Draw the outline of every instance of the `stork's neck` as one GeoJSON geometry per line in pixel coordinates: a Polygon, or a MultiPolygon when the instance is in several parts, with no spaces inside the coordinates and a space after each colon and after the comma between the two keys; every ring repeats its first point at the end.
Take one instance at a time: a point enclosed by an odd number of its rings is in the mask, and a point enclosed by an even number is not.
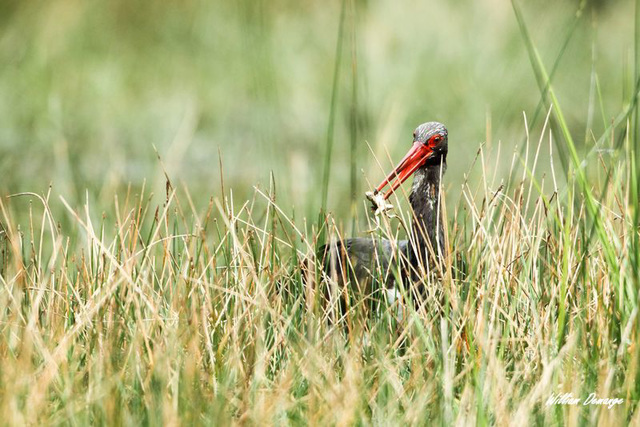
{"type": "Polygon", "coordinates": [[[426,268],[431,258],[429,248],[429,243],[438,257],[444,255],[444,233],[440,205],[441,201],[440,194],[440,186],[441,178],[446,169],[446,162],[439,161],[424,166],[416,171],[411,193],[410,200],[414,215],[412,226],[412,238],[416,245],[415,250],[410,250],[410,261],[416,268],[420,263],[426,268]]]}

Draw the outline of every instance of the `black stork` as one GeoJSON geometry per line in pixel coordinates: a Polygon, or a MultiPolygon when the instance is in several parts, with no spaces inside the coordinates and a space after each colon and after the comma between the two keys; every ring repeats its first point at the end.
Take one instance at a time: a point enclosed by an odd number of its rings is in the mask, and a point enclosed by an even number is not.
{"type": "MultiPolygon", "coordinates": [[[[329,276],[337,277],[341,283],[351,280],[351,287],[363,296],[371,296],[381,290],[397,292],[394,288],[395,282],[392,266],[400,264],[399,271],[405,277],[417,283],[422,274],[439,259],[446,255],[443,224],[440,212],[440,187],[441,179],[446,169],[446,159],[448,148],[448,131],[443,124],[436,122],[427,122],[417,127],[413,134],[412,147],[396,167],[378,186],[373,193],[367,193],[369,197],[379,210],[385,209],[386,201],[400,185],[412,175],[415,176],[409,199],[413,214],[410,235],[410,240],[398,240],[395,244],[388,240],[375,237],[356,237],[327,244],[320,248],[319,254],[329,276]],[[380,277],[377,272],[382,273],[384,284],[374,286],[376,276],[380,277]],[[387,185],[391,186],[386,192],[382,193],[387,185]]],[[[419,284],[417,288],[420,295],[425,291],[419,284]]]]}

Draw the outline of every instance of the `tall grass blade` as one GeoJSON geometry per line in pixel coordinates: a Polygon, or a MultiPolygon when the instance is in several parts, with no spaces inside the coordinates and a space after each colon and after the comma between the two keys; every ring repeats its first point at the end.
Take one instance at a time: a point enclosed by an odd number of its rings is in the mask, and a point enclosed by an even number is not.
{"type": "MultiPolygon", "coordinates": [[[[549,80],[549,76],[546,70],[537,50],[534,45],[523,16],[516,0],[512,0],[512,6],[534,70],[541,91],[544,95],[547,86],[546,96],[549,107],[553,106],[553,113],[554,123],[566,145],[569,159],[577,176],[576,181],[583,193],[585,202],[596,232],[603,247],[616,277],[618,273],[618,267],[615,263],[615,251],[600,221],[599,209],[580,159],[572,136],[570,132],[561,107],[549,80]]],[[[556,137],[556,147],[563,152],[564,148],[560,144],[560,140],[556,137]]]]}
{"type": "MultiPolygon", "coordinates": [[[[531,132],[541,115],[547,105],[546,100],[547,93],[566,51],[567,48],[575,33],[579,23],[583,15],[583,10],[587,2],[582,1],[567,31],[549,74],[548,82],[541,91],[540,97],[530,121],[528,121],[529,128],[527,129],[531,132]]],[[[567,171],[567,167],[566,154],[561,150],[559,156],[565,174],[567,171]]],[[[524,156],[526,135],[521,142],[520,156],[524,156]]],[[[509,182],[516,182],[514,178],[516,171],[514,170],[511,174],[509,182]]]]}
{"type": "Polygon", "coordinates": [[[357,200],[360,200],[357,196],[357,158],[358,152],[357,148],[358,134],[358,117],[359,113],[358,96],[358,72],[357,41],[357,12],[355,0],[350,0],[351,34],[351,67],[352,79],[350,115],[350,121],[349,125],[350,131],[350,210],[352,218],[352,223],[351,230],[355,230],[356,210],[358,205],[357,200]]]}
{"type": "Polygon", "coordinates": [[[326,211],[328,195],[328,189],[331,176],[331,166],[334,138],[334,132],[336,111],[342,58],[342,52],[344,40],[344,31],[346,11],[346,4],[347,0],[342,0],[341,10],[340,14],[336,47],[335,60],[329,115],[327,129],[325,152],[321,192],[321,213],[326,211]]]}

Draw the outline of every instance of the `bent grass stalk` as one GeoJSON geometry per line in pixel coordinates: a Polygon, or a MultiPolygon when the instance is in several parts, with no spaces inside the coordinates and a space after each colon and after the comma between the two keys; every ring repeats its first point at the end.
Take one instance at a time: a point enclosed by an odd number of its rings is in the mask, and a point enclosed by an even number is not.
{"type": "MultiPolygon", "coordinates": [[[[114,210],[98,216],[88,204],[76,208],[64,200],[30,194],[0,200],[3,229],[3,273],[0,277],[2,376],[1,414],[9,423],[80,422],[155,422],[190,421],[353,423],[419,423],[426,419],[443,422],[514,423],[566,422],[576,416],[611,424],[637,419],[637,332],[637,304],[631,306],[625,284],[632,283],[636,228],[633,222],[633,157],[620,157],[616,167],[604,170],[611,175],[607,195],[597,202],[600,226],[611,240],[586,239],[592,219],[587,203],[571,186],[565,195],[543,193],[544,184],[535,180],[536,156],[523,166],[526,180],[497,188],[483,180],[463,185],[462,197],[446,220],[452,256],[424,280],[430,292],[419,306],[384,303],[372,313],[356,299],[338,323],[327,322],[330,311],[317,296],[329,279],[314,262],[318,236],[296,221],[277,204],[273,186],[267,193],[256,188],[255,197],[240,205],[215,197],[201,213],[195,208],[188,191],[172,189],[158,208],[149,194],[114,201],[114,210]],[[544,405],[551,392],[624,397],[624,404],[609,410],[598,406],[558,407],[544,405]],[[29,200],[33,200],[28,228],[19,227],[12,214],[29,200]],[[55,227],[63,215],[76,224],[75,230],[55,227]]],[[[378,235],[395,241],[405,234],[411,213],[398,208],[398,219],[380,221],[378,235]]],[[[488,157],[482,150],[474,167],[489,170],[488,157]]],[[[406,302],[415,283],[400,284],[406,302]]],[[[542,140],[552,133],[541,129],[537,151],[544,150],[542,140]]],[[[340,238],[341,234],[330,219],[327,230],[340,238]]]]}

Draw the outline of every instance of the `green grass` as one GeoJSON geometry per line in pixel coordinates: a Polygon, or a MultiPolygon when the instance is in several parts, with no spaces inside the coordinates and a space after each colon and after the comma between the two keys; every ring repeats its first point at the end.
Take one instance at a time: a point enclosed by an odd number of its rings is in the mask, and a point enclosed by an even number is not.
{"type": "MultiPolygon", "coordinates": [[[[449,224],[449,240],[469,270],[462,276],[450,268],[461,260],[445,261],[439,278],[425,278],[433,292],[419,309],[406,308],[399,319],[396,306],[369,313],[356,304],[344,321],[350,330],[326,322],[324,305],[310,295],[322,285],[314,270],[305,268],[315,250],[314,234],[286,215],[269,194],[260,192],[241,206],[216,197],[206,212],[194,211],[188,193],[170,188],[166,203],[156,206],[143,194],[115,201],[113,209],[99,216],[88,205],[72,207],[62,200],[75,227],[71,240],[47,207],[57,201],[26,194],[3,200],[2,296],[2,412],[10,422],[123,422],[220,421],[341,423],[368,422],[416,423],[473,420],[482,423],[529,422],[552,423],[578,419],[615,423],[637,418],[637,274],[630,266],[635,255],[629,161],[622,157],[611,174],[610,187],[601,201],[598,226],[605,229],[610,240],[588,239],[593,221],[574,181],[563,199],[556,192],[552,199],[521,182],[511,193],[485,193],[484,182],[466,186],[449,224]],[[562,409],[543,405],[551,393],[568,392],[583,397],[594,391],[599,395],[622,397],[626,403],[611,410],[591,406],[562,409]],[[30,206],[30,222],[20,229],[9,212],[22,204],[30,206]],[[608,249],[613,251],[615,265],[610,264],[608,249]]],[[[544,150],[551,132],[539,134],[540,151],[544,150]]],[[[486,171],[489,165],[480,160],[475,166],[486,171]]],[[[392,234],[393,222],[381,231],[392,234]]]]}
{"type": "MultiPolygon", "coordinates": [[[[637,99],[639,86],[637,5],[557,5],[549,1],[544,12],[513,0],[512,8],[492,5],[491,26],[483,17],[490,6],[411,4],[411,14],[389,3],[344,2],[327,7],[241,2],[236,5],[195,3],[152,8],[146,3],[113,2],[110,6],[53,2],[43,7],[3,5],[0,56],[8,65],[0,71],[0,142],[9,154],[0,160],[0,356],[0,418],[6,424],[374,424],[617,425],[640,422],[640,313],[640,246],[637,99]],[[381,303],[372,310],[355,297],[343,319],[319,297],[332,282],[317,265],[314,255],[327,238],[344,238],[370,229],[387,238],[403,237],[411,216],[402,191],[394,201],[397,217],[374,221],[361,195],[408,146],[410,131],[417,123],[434,119],[444,121],[450,129],[449,171],[445,177],[446,235],[451,255],[424,279],[429,294],[420,306],[381,303]],[[592,393],[625,401],[614,407],[545,405],[551,394],[568,393],[583,399],[592,393]],[[436,12],[452,18],[452,25],[419,23],[436,12]],[[619,40],[625,40],[627,53],[610,53],[619,40]],[[63,16],[65,26],[46,17],[63,16]]],[[[404,281],[405,297],[415,284],[404,281]]]]}

